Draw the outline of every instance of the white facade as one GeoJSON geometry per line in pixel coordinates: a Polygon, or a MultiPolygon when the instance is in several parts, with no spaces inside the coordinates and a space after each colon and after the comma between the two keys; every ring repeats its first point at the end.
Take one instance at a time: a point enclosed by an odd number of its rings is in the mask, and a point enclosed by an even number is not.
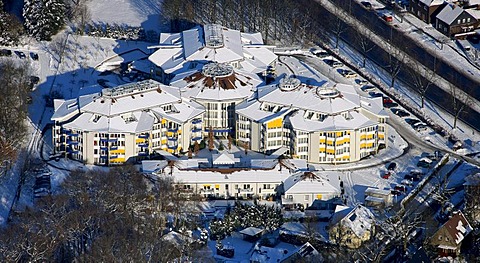
{"type": "Polygon", "coordinates": [[[178,89],[163,85],[155,81],[148,80],[140,82],[122,85],[114,88],[105,89],[100,93],[91,94],[68,100],[55,100],[55,111],[52,117],[54,122],[53,131],[53,142],[56,153],[63,153],[67,157],[90,164],[107,165],[121,164],[129,160],[143,159],[154,151],[164,150],[174,154],[186,150],[193,142],[202,140],[204,107],[199,104],[181,97],[178,89]]]}
{"type": "Polygon", "coordinates": [[[386,146],[386,121],[388,117],[383,108],[382,98],[368,98],[360,96],[352,85],[338,84],[331,86],[315,86],[303,84],[296,78],[285,78],[278,84],[273,84],[258,88],[257,97],[248,100],[237,107],[238,122],[237,139],[241,142],[250,142],[252,151],[271,152],[283,146],[288,146],[293,157],[306,160],[313,163],[342,163],[356,161],[371,154],[375,154],[382,145],[386,146]]]}

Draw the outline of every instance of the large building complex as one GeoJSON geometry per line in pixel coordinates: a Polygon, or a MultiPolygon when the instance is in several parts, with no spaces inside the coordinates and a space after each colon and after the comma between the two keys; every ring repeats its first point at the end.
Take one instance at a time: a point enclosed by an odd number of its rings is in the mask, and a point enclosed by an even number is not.
{"type": "Polygon", "coordinates": [[[201,71],[194,70],[176,75],[171,81],[171,85],[179,88],[183,96],[199,103],[205,107],[204,119],[205,123],[204,127],[206,132],[212,129],[214,134],[226,137],[230,134],[235,134],[236,121],[235,106],[251,97],[258,85],[262,84],[262,80],[255,74],[233,68],[230,64],[213,62],[203,66],[201,71]]]}
{"type": "Polygon", "coordinates": [[[56,153],[63,153],[70,158],[91,164],[105,165],[122,164],[131,158],[136,159],[141,159],[157,150],[164,150],[173,153],[178,153],[193,143],[202,139],[204,107],[199,104],[181,97],[180,92],[177,88],[166,86],[152,80],[123,85],[113,88],[103,89],[102,93],[95,93],[68,100],[55,100],[55,112],[51,118],[54,122],[53,131],[53,144],[56,153]]]}
{"type": "Polygon", "coordinates": [[[196,68],[199,69],[205,64],[211,62],[224,63],[228,64],[237,69],[241,69],[248,72],[255,73],[261,73],[266,71],[270,66],[274,67],[278,57],[272,51],[273,47],[264,45],[261,34],[259,33],[244,33],[215,24],[208,24],[202,27],[198,26],[180,33],[162,33],[160,37],[159,45],[150,47],[157,50],[148,58],[155,65],[154,76],[165,83],[179,73],[196,68]]]}
{"type": "Polygon", "coordinates": [[[283,146],[288,147],[292,156],[314,163],[339,163],[355,161],[377,152],[379,148],[386,145],[386,123],[387,115],[383,108],[382,98],[367,98],[359,95],[353,86],[342,84],[315,86],[303,84],[298,78],[286,77],[277,84],[272,84],[259,88],[256,96],[238,106],[237,112],[238,116],[237,138],[240,142],[249,144],[252,150],[269,153],[283,146]]]}

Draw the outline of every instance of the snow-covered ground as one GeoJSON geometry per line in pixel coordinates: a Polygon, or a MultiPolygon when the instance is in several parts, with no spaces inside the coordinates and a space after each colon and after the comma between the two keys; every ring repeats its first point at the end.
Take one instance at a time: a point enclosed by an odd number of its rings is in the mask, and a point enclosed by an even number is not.
{"type": "Polygon", "coordinates": [[[123,24],[135,27],[142,27],[146,30],[153,30],[160,33],[161,23],[161,8],[162,0],[93,0],[88,2],[88,5],[92,21],[99,23],[106,23],[123,25],[123,24]]]}

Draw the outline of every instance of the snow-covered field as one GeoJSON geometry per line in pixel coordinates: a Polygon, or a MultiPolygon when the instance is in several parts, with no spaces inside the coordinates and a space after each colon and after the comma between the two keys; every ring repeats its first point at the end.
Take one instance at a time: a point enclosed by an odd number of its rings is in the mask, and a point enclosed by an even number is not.
{"type": "Polygon", "coordinates": [[[88,6],[90,11],[92,21],[99,23],[104,23],[134,26],[135,27],[142,27],[146,30],[153,30],[160,33],[161,21],[161,6],[162,0],[93,0],[88,2],[88,6]]]}

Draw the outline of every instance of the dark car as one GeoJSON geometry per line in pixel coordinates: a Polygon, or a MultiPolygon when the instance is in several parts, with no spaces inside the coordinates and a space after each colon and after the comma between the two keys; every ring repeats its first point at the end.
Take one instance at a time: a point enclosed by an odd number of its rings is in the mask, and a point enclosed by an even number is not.
{"type": "Polygon", "coordinates": [[[410,125],[413,125],[420,122],[420,120],[411,118],[406,118],[405,121],[406,122],[410,125]]]}
{"type": "Polygon", "coordinates": [[[22,59],[26,58],[26,56],[24,52],[20,51],[14,51],[14,52],[18,57],[22,59]]]}
{"type": "Polygon", "coordinates": [[[402,192],[407,192],[407,187],[404,185],[397,185],[394,187],[394,191],[395,190],[402,192]]]}
{"type": "Polygon", "coordinates": [[[388,97],[383,97],[383,101],[384,105],[386,103],[393,103],[393,101],[388,97]]]}
{"type": "Polygon", "coordinates": [[[391,194],[394,196],[400,196],[402,193],[400,191],[396,190],[391,190],[391,194]]]}
{"type": "Polygon", "coordinates": [[[392,108],[391,111],[396,115],[400,117],[406,117],[411,115],[407,112],[401,109],[396,108],[392,108]]]}
{"type": "Polygon", "coordinates": [[[375,90],[375,87],[372,85],[366,85],[362,87],[361,86],[361,90],[365,92],[370,92],[375,90]]]}
{"type": "Polygon", "coordinates": [[[393,102],[389,103],[384,103],[384,107],[387,108],[397,107],[399,105],[397,103],[393,102]]]}
{"type": "Polygon", "coordinates": [[[395,162],[393,162],[391,163],[387,166],[388,171],[389,170],[390,171],[394,171],[396,169],[397,165],[395,162]]]}
{"type": "Polygon", "coordinates": [[[421,177],[421,174],[415,174],[409,173],[411,174],[407,174],[404,176],[404,180],[405,179],[412,181],[419,181],[421,177]]]}
{"type": "Polygon", "coordinates": [[[0,52],[0,56],[10,56],[12,55],[12,51],[7,49],[1,49],[0,52]]]}
{"type": "Polygon", "coordinates": [[[37,53],[31,52],[30,53],[30,57],[34,60],[38,60],[38,58],[39,58],[37,53]]]}
{"type": "Polygon", "coordinates": [[[323,61],[328,65],[334,68],[340,67],[344,66],[342,65],[344,64],[336,60],[332,59],[324,59],[323,61]]]}
{"type": "Polygon", "coordinates": [[[368,93],[370,94],[369,95],[372,97],[383,97],[383,94],[381,93],[379,93],[372,91],[368,93]]]}
{"type": "Polygon", "coordinates": [[[371,3],[367,1],[362,1],[361,3],[366,9],[371,10],[373,9],[371,8],[373,8],[371,3]]]}
{"type": "Polygon", "coordinates": [[[385,172],[382,176],[383,179],[390,179],[388,178],[392,175],[391,174],[390,172],[385,172]]]}

